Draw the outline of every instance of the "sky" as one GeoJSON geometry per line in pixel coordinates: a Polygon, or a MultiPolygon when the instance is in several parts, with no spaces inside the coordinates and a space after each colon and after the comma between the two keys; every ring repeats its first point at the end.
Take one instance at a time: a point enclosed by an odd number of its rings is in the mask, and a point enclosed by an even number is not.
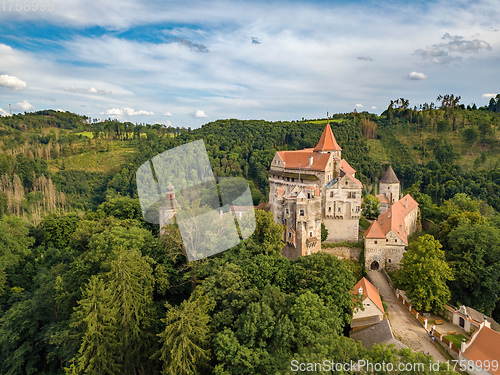
{"type": "Polygon", "coordinates": [[[487,105],[490,98],[500,92],[500,8],[497,0],[451,1],[316,1],[243,1],[215,0],[211,1],[51,0],[0,0],[0,116],[49,109],[69,111],[99,119],[115,118],[125,121],[196,128],[207,122],[226,118],[278,120],[292,120],[324,118],[326,114],[365,111],[381,114],[387,107],[391,99],[404,98],[413,106],[434,101],[439,94],[460,95],[462,104],[487,105]]]}

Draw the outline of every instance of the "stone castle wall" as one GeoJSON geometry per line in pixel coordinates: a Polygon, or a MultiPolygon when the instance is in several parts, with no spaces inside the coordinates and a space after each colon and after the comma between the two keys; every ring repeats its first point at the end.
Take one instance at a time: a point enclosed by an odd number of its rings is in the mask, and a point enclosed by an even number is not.
{"type": "Polygon", "coordinates": [[[359,261],[360,256],[363,249],[356,247],[348,247],[345,246],[341,247],[323,248],[321,251],[328,253],[337,257],[341,259],[347,259],[359,261]]]}
{"type": "Polygon", "coordinates": [[[325,227],[328,231],[328,239],[324,242],[334,242],[349,241],[354,242],[358,241],[359,227],[359,219],[345,219],[341,220],[331,219],[324,219],[323,222],[325,227]]]}

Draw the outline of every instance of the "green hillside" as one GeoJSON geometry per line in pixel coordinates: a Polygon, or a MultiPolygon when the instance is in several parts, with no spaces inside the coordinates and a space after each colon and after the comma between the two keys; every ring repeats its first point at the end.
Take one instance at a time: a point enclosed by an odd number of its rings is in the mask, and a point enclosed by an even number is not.
{"type": "MultiPolygon", "coordinates": [[[[193,262],[188,262],[178,225],[167,225],[161,234],[158,226],[144,221],[136,191],[135,174],[138,167],[163,151],[203,138],[215,176],[243,176],[249,183],[254,204],[265,202],[268,195],[268,171],[274,152],[315,146],[328,120],[346,159],[366,187],[374,186],[390,162],[406,190],[418,201],[423,232],[413,233],[406,254],[413,254],[415,272],[406,268],[393,274],[396,288],[435,284],[440,288],[426,288],[425,298],[434,296],[432,309],[446,304],[470,306],[499,320],[500,316],[500,192],[499,134],[500,96],[488,106],[480,109],[466,108],[447,95],[439,108],[427,105],[410,110],[406,100],[395,100],[381,116],[365,113],[335,114],[332,120],[322,119],[286,122],[229,119],[214,121],[195,130],[115,121],[93,122],[84,116],[50,110],[0,118],[0,374],[34,374],[57,375],[82,374],[290,374],[290,363],[316,363],[326,358],[338,364],[366,359],[374,363],[430,363],[430,357],[418,351],[376,345],[370,351],[347,336],[354,308],[361,302],[350,292],[364,270],[362,265],[320,252],[291,261],[281,255],[283,226],[275,223],[272,213],[255,209],[256,232],[227,251],[193,262]]],[[[451,374],[442,362],[440,374],[451,374]]],[[[365,229],[369,223],[363,216],[360,223],[365,229]]]]}

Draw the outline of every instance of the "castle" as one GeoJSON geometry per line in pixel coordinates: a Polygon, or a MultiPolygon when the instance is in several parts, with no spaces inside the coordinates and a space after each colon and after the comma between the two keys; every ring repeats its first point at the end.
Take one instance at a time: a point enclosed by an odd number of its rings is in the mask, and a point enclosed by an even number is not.
{"type": "MultiPolygon", "coordinates": [[[[336,141],[329,124],[327,124],[316,147],[294,151],[278,151],[273,158],[269,172],[270,191],[269,202],[275,221],[285,226],[282,240],[286,243],[281,254],[291,259],[296,259],[300,256],[312,254],[321,250],[321,224],[323,223],[328,231],[328,236],[325,242],[358,241],[362,196],[362,183],[355,178],[355,171],[341,155],[342,150],[336,141]]],[[[366,269],[379,270],[390,264],[399,265],[408,242],[408,237],[417,230],[418,204],[409,194],[400,199],[400,182],[390,166],[380,181],[378,198],[380,202],[381,214],[364,233],[365,265],[366,269]]]]}
{"type": "Polygon", "coordinates": [[[355,178],[355,170],[341,156],[341,148],[336,141],[329,124],[327,124],[316,147],[294,151],[278,151],[272,161],[269,176],[270,187],[269,198],[270,207],[276,221],[286,227],[284,232],[283,239],[286,244],[283,250],[284,255],[292,259],[313,253],[321,250],[321,224],[323,223],[328,231],[328,237],[326,241],[332,242],[343,241],[357,241],[359,232],[359,222],[361,211],[361,195],[362,185],[360,181],[355,178]]]}

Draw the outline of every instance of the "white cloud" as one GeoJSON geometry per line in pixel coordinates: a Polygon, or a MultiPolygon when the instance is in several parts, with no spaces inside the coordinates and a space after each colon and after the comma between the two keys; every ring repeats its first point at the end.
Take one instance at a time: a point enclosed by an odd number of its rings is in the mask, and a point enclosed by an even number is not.
{"type": "Polygon", "coordinates": [[[190,113],[191,116],[197,118],[206,118],[208,117],[203,110],[197,110],[195,111],[190,113]]]}
{"type": "Polygon", "coordinates": [[[147,115],[147,116],[154,115],[154,113],[150,111],[142,110],[135,110],[131,108],[123,108],[123,112],[124,114],[132,116],[147,115]]]}
{"type": "Polygon", "coordinates": [[[165,116],[170,117],[173,115],[169,112],[165,112],[164,115],[165,116]]]}
{"type": "Polygon", "coordinates": [[[104,95],[108,95],[112,93],[112,91],[108,90],[97,89],[93,87],[87,88],[81,88],[73,86],[69,87],[65,87],[64,90],[65,91],[74,93],[85,94],[104,95]]]}
{"type": "Polygon", "coordinates": [[[5,87],[14,90],[18,90],[23,89],[27,87],[27,83],[18,78],[14,76],[6,75],[0,75],[0,87],[5,87]]]}
{"type": "Polygon", "coordinates": [[[29,111],[35,109],[33,108],[35,107],[25,100],[22,101],[24,102],[19,102],[14,105],[13,108],[14,109],[17,111],[29,111]]]}
{"type": "Polygon", "coordinates": [[[486,98],[495,98],[497,94],[487,93],[481,95],[483,96],[481,97],[486,98]]]}
{"type": "Polygon", "coordinates": [[[432,45],[427,47],[424,49],[418,49],[414,51],[415,54],[420,56],[425,59],[429,59],[434,63],[438,64],[461,60],[462,55],[476,53],[482,50],[490,51],[492,48],[490,44],[483,40],[476,39],[470,40],[466,40],[463,36],[455,35],[453,36],[446,32],[441,39],[447,42],[432,45]]]}
{"type": "Polygon", "coordinates": [[[1,107],[0,109],[0,116],[9,116],[10,114],[2,109],[1,107]]]}
{"type": "Polygon", "coordinates": [[[114,108],[110,108],[112,109],[108,109],[105,113],[101,113],[101,114],[105,114],[113,116],[118,116],[123,115],[123,111],[122,109],[114,108]]]}
{"type": "Polygon", "coordinates": [[[376,110],[378,108],[375,106],[371,106],[371,107],[372,110],[376,110]]]}
{"type": "Polygon", "coordinates": [[[365,107],[361,104],[359,103],[355,105],[357,106],[355,107],[361,108],[365,107]]]}
{"type": "Polygon", "coordinates": [[[423,80],[427,78],[427,77],[424,73],[413,71],[414,72],[410,72],[407,76],[407,79],[412,80],[423,80]]]}
{"type": "Polygon", "coordinates": [[[117,108],[113,108],[109,109],[104,113],[100,113],[103,114],[114,116],[121,116],[125,115],[132,116],[137,116],[148,115],[146,116],[154,115],[154,112],[143,110],[137,110],[130,108],[126,107],[121,109],[117,108]]]}

